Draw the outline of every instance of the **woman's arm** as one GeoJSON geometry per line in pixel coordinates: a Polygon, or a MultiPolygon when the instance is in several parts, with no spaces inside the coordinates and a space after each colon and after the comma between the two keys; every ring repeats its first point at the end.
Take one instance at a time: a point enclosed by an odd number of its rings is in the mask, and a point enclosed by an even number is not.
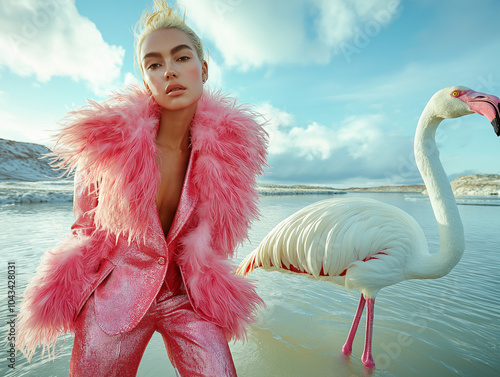
{"type": "Polygon", "coordinates": [[[34,354],[38,346],[43,347],[42,356],[46,349],[51,357],[55,355],[55,345],[61,333],[72,332],[74,327],[73,321],[77,315],[85,295],[96,278],[98,269],[103,259],[113,247],[113,242],[108,241],[102,232],[96,232],[93,220],[93,212],[98,203],[97,191],[93,188],[83,185],[82,174],[77,174],[75,178],[74,207],[75,221],[71,228],[71,232],[53,248],[46,251],[43,255],[35,276],[31,279],[25,291],[18,318],[18,330],[16,347],[22,351],[29,361],[34,354]]]}
{"type": "Polygon", "coordinates": [[[89,236],[95,231],[94,217],[93,213],[98,203],[98,194],[96,185],[86,186],[84,182],[83,173],[77,172],[75,176],[74,184],[73,210],[75,221],[71,228],[74,234],[78,233],[89,236]]]}

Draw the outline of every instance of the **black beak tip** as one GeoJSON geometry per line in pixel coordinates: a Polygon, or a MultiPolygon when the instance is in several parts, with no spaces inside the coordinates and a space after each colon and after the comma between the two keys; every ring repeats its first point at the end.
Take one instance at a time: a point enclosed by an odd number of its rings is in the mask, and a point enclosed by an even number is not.
{"type": "Polygon", "coordinates": [[[491,121],[492,125],[496,134],[496,135],[500,137],[500,119],[497,115],[497,117],[491,121]]]}

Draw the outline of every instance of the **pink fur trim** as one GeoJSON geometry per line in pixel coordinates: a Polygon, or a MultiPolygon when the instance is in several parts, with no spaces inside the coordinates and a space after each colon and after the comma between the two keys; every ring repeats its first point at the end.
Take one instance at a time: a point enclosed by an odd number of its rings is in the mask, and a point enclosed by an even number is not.
{"type": "Polygon", "coordinates": [[[200,100],[191,127],[191,136],[193,148],[199,155],[194,166],[194,180],[200,194],[200,204],[197,209],[198,226],[182,239],[183,248],[179,260],[190,293],[190,297],[196,309],[227,330],[229,337],[240,339],[245,338],[245,325],[251,322],[256,308],[264,303],[256,293],[252,283],[235,275],[236,266],[225,259],[233,256],[235,247],[246,238],[249,225],[258,215],[256,184],[256,176],[262,174],[262,168],[265,164],[267,136],[261,125],[256,122],[255,115],[249,109],[218,93],[211,93],[200,100]]]}
{"type": "Polygon", "coordinates": [[[46,350],[53,357],[55,353],[55,344],[61,333],[73,332],[73,322],[77,314],[78,307],[85,291],[84,287],[90,286],[95,279],[100,261],[110,249],[109,245],[101,239],[99,243],[90,237],[78,234],[69,235],[54,248],[47,251],[42,258],[36,274],[30,281],[25,291],[18,320],[17,340],[16,345],[26,356],[30,360],[38,345],[42,345],[42,357],[46,350]]]}
{"type": "Polygon", "coordinates": [[[256,189],[256,176],[261,175],[266,157],[267,135],[260,124],[256,122],[257,115],[248,108],[219,93],[213,93],[205,96],[199,101],[197,113],[193,119],[191,133],[193,149],[201,152],[195,167],[195,180],[200,192],[201,201],[209,204],[209,213],[204,215],[213,220],[212,244],[215,250],[231,257],[236,246],[246,238],[250,222],[258,217],[258,195],[256,189]]]}
{"type": "Polygon", "coordinates": [[[52,156],[60,159],[52,165],[69,173],[78,168],[87,172],[85,176],[85,186],[99,188],[99,204],[94,210],[94,220],[96,228],[104,230],[118,237],[123,233],[130,241],[145,237],[148,225],[148,210],[156,196],[159,177],[156,159],[158,153],[155,143],[159,117],[159,108],[151,97],[142,88],[131,86],[125,92],[117,93],[107,101],[100,103],[89,100],[87,107],[70,112],[63,122],[65,125],[54,147],[52,156]]]}
{"type": "Polygon", "coordinates": [[[179,261],[188,287],[190,297],[194,308],[227,331],[228,338],[232,338],[244,340],[246,336],[246,325],[252,322],[255,310],[264,303],[257,294],[252,282],[235,274],[236,265],[222,256],[216,254],[210,247],[210,228],[207,223],[203,221],[182,240],[183,249],[191,251],[182,253],[179,261]]]}

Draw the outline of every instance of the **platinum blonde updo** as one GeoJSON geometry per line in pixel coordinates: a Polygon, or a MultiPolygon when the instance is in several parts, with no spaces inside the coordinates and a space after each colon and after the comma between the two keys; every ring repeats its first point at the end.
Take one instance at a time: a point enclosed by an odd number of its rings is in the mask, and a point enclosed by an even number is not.
{"type": "Polygon", "coordinates": [[[146,37],[153,32],[162,29],[174,28],[183,31],[190,39],[201,62],[205,61],[204,47],[203,43],[196,33],[185,23],[185,13],[181,18],[174,10],[175,6],[170,8],[166,0],[154,0],[152,9],[144,11],[141,17],[137,23],[134,30],[135,38],[135,52],[136,62],[140,69],[142,74],[144,75],[140,54],[142,45],[146,37]]]}

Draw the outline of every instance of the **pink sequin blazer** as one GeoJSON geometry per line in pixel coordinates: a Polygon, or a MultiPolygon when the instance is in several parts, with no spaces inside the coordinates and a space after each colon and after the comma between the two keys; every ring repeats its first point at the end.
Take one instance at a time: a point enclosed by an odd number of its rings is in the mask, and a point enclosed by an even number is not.
{"type": "MultiPolygon", "coordinates": [[[[167,241],[161,227],[156,204],[156,195],[159,179],[155,139],[158,129],[160,109],[151,96],[138,87],[129,87],[126,92],[113,95],[109,100],[101,103],[90,101],[88,105],[69,114],[54,150],[60,168],[76,172],[74,204],[75,221],[71,233],[55,247],[45,252],[36,274],[30,281],[26,289],[19,316],[16,346],[30,359],[39,345],[53,355],[55,344],[61,333],[72,332],[77,315],[93,292],[96,299],[96,313],[100,327],[110,335],[130,330],[139,322],[156,296],[164,280],[169,256],[167,241]],[[106,290],[101,290],[103,279],[113,279],[106,282],[106,290]]],[[[224,328],[228,337],[241,338],[245,336],[245,326],[252,320],[255,308],[262,303],[251,283],[234,274],[235,266],[230,260],[237,245],[246,238],[249,224],[258,215],[256,181],[265,163],[267,135],[250,110],[219,93],[205,92],[199,102],[191,126],[191,156],[180,202],[170,233],[177,234],[174,255],[192,305],[198,314],[224,328]]]]}

